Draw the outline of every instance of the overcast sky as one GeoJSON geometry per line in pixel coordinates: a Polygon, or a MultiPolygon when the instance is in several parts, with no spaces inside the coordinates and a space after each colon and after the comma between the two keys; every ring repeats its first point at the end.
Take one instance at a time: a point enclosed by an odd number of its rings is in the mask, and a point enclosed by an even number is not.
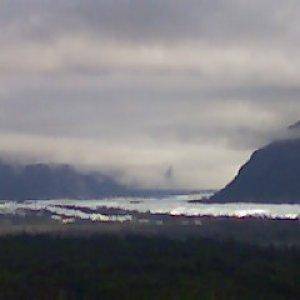
{"type": "Polygon", "coordinates": [[[0,8],[0,154],[32,162],[65,162],[112,172],[128,183],[149,186],[200,188],[220,188],[230,180],[254,149],[271,141],[281,129],[300,119],[300,4],[299,0],[86,0],[1,0],[0,8]]]}

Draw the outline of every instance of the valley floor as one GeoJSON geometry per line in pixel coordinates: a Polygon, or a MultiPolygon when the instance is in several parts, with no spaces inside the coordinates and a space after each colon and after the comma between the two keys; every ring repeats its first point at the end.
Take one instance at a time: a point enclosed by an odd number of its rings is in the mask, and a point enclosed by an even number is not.
{"type": "Polygon", "coordinates": [[[162,214],[142,214],[127,222],[95,222],[78,218],[68,222],[62,222],[66,219],[52,219],[46,212],[35,211],[25,214],[0,214],[0,299],[173,299],[297,299],[300,294],[300,231],[299,220],[276,220],[260,218],[198,217],[177,216],[173,217],[162,214]]]}
{"type": "Polygon", "coordinates": [[[0,236],[6,235],[27,234],[42,234],[46,233],[58,236],[92,236],[96,234],[114,234],[119,236],[123,236],[129,234],[136,234],[144,236],[162,236],[169,238],[182,240],[201,237],[221,241],[233,240],[252,245],[267,246],[272,245],[276,247],[296,247],[300,248],[300,220],[282,220],[247,217],[243,218],[225,217],[199,217],[173,216],[162,214],[153,214],[147,213],[136,216],[132,221],[120,222],[107,221],[103,222],[79,219],[72,219],[69,223],[69,218],[56,220],[40,212],[32,212],[25,215],[0,215],[0,236]]]}

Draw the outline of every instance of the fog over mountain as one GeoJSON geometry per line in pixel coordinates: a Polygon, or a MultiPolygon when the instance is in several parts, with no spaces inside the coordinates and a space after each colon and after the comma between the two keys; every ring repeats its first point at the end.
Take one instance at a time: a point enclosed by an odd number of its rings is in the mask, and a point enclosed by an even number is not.
{"type": "Polygon", "coordinates": [[[112,174],[108,175],[104,173],[79,170],[70,165],[62,164],[44,164],[40,163],[23,165],[21,164],[16,164],[0,161],[0,200],[16,200],[20,201],[27,200],[72,199],[101,199],[115,197],[159,197],[181,194],[188,194],[196,191],[172,189],[144,189],[136,185],[128,186],[120,183],[116,174],[112,174]]]}
{"type": "Polygon", "coordinates": [[[70,166],[66,165],[56,165],[36,164],[23,166],[19,165],[11,165],[0,161],[0,199],[13,200],[40,199],[52,199],[73,198],[78,199],[89,198],[91,199],[112,196],[126,195],[128,192],[126,187],[121,185],[109,177],[99,173],[82,174],[70,166]]]}
{"type": "Polygon", "coordinates": [[[185,188],[220,188],[233,178],[239,167],[255,150],[285,134],[282,129],[299,119],[300,101],[300,64],[298,43],[300,36],[300,2],[293,0],[214,1],[178,0],[121,0],[107,1],[103,0],[69,1],[3,0],[0,5],[0,157],[6,161],[28,164],[37,163],[60,163],[73,165],[84,170],[99,171],[126,184],[142,187],[185,188]]]}

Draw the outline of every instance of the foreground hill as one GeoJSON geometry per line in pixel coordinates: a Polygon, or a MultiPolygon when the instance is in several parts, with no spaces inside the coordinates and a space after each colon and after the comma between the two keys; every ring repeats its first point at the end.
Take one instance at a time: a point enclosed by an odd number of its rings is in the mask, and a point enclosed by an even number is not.
{"type": "Polygon", "coordinates": [[[34,199],[76,198],[97,198],[107,196],[117,195],[125,192],[126,188],[107,176],[100,174],[84,174],[67,165],[58,165],[36,164],[24,166],[17,166],[4,163],[0,161],[0,199],[11,199],[15,200],[34,199]]]}
{"type": "MultiPolygon", "coordinates": [[[[232,182],[228,184],[225,188],[215,194],[210,200],[221,202],[255,202],[278,203],[300,203],[300,138],[278,141],[272,143],[265,147],[254,152],[249,161],[239,170],[238,174],[232,182]]],[[[289,128],[296,128],[294,126],[289,128]]]]}

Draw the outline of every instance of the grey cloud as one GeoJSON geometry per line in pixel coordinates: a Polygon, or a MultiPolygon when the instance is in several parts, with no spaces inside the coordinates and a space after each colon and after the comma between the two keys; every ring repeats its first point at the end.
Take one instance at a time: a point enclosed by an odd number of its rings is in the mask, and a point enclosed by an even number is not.
{"type": "Polygon", "coordinates": [[[114,0],[110,1],[100,0],[88,0],[84,1],[76,0],[53,1],[49,0],[44,1],[28,0],[6,0],[1,3],[1,25],[20,33],[20,35],[30,36],[37,39],[50,38],[57,34],[64,34],[72,32],[84,31],[100,37],[106,36],[114,38],[129,39],[142,41],[147,39],[164,42],[171,40],[180,40],[188,38],[207,38],[211,42],[234,40],[241,38],[246,42],[256,38],[263,39],[269,39],[271,34],[275,37],[282,37],[283,34],[292,32],[293,21],[297,19],[299,3],[293,0],[283,2],[278,0],[249,1],[239,0],[224,1],[220,0],[192,0],[182,1],[178,0],[154,1],[128,0],[114,0]],[[282,24],[286,17],[290,17],[289,24],[282,24]]]}
{"type": "Polygon", "coordinates": [[[0,145],[2,154],[13,153],[17,157],[36,161],[45,160],[74,163],[83,167],[101,168],[111,172],[121,174],[122,180],[148,186],[166,185],[165,172],[170,165],[177,171],[172,185],[183,187],[218,187],[225,184],[254,149],[281,135],[282,129],[299,119],[300,100],[300,63],[297,46],[300,8],[298,1],[265,0],[261,1],[181,0],[151,1],[134,0],[96,1],[5,0],[0,3],[0,145]]]}

